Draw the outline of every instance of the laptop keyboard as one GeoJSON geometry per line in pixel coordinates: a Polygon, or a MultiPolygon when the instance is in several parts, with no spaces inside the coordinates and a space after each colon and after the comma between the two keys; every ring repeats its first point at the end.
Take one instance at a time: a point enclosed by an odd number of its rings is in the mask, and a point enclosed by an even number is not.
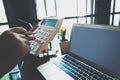
{"type": "Polygon", "coordinates": [[[60,60],[54,62],[52,62],[64,71],[69,75],[75,79],[76,80],[113,80],[113,78],[103,73],[88,65],[72,57],[68,55],[65,56],[60,60]]]}

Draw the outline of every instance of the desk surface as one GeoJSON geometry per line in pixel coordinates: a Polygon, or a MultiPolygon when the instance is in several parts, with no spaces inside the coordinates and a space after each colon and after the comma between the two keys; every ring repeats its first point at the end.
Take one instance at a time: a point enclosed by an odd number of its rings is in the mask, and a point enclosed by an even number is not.
{"type": "Polygon", "coordinates": [[[43,60],[36,56],[30,54],[26,56],[25,56],[23,60],[24,62],[23,66],[22,67],[20,73],[21,71],[21,74],[22,80],[45,80],[45,79],[40,73],[37,69],[37,66],[42,64],[46,62],[47,61],[49,60],[43,60]]]}

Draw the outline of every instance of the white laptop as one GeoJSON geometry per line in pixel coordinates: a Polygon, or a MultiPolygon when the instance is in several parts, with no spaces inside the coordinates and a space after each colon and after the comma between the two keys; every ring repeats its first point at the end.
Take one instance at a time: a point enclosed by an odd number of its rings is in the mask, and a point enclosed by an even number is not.
{"type": "Polygon", "coordinates": [[[58,31],[60,28],[64,19],[65,18],[57,19],[59,18],[47,17],[45,19],[44,17],[40,23],[39,22],[39,27],[35,30],[32,32],[36,33],[30,36],[34,36],[37,38],[35,40],[31,41],[30,42],[31,51],[29,52],[32,54],[40,54],[48,44],[54,37],[58,32],[58,31]]]}
{"type": "Polygon", "coordinates": [[[69,51],[67,54],[57,58],[42,65],[38,66],[38,68],[37,68],[41,74],[45,77],[46,80],[120,80],[120,27],[107,26],[103,25],[82,24],[74,24],[72,29],[70,47],[69,51]]]}

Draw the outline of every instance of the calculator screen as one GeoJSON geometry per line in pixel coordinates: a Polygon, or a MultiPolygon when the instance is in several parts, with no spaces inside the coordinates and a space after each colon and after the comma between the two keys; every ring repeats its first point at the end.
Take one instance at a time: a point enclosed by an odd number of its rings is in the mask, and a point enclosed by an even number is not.
{"type": "Polygon", "coordinates": [[[56,24],[58,20],[56,19],[44,19],[41,24],[42,25],[55,27],[56,24]]]}

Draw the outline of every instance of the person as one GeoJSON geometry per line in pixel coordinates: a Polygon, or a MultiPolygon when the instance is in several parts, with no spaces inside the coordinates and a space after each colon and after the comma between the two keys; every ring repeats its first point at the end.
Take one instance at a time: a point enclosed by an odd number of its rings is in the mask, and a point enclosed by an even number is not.
{"type": "Polygon", "coordinates": [[[25,55],[29,54],[30,49],[30,45],[29,41],[32,40],[36,39],[35,38],[35,37],[28,36],[24,34],[24,33],[28,32],[22,27],[13,27],[15,28],[10,28],[10,29],[3,32],[0,36],[0,78],[1,78],[12,69],[13,69],[16,64],[20,61],[21,61],[21,60],[25,55]]]}

